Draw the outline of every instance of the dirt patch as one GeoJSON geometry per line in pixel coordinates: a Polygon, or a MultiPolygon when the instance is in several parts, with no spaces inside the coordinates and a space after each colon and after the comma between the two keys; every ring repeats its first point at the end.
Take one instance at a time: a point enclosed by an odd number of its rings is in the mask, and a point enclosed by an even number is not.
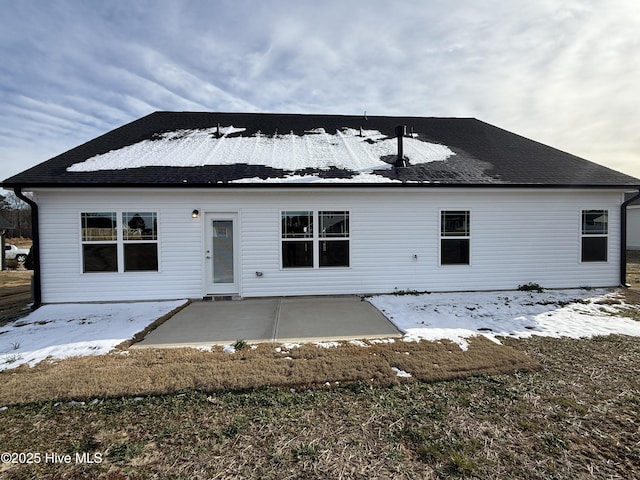
{"type": "Polygon", "coordinates": [[[0,373],[0,405],[6,405],[51,400],[91,400],[95,398],[164,394],[190,390],[211,392],[232,391],[270,387],[287,388],[324,388],[327,382],[331,385],[361,383],[369,385],[391,385],[419,380],[428,381],[456,378],[472,375],[504,373],[537,368],[537,362],[517,350],[496,344],[482,337],[471,339],[469,350],[463,351],[452,342],[426,342],[374,344],[365,347],[346,344],[338,347],[323,348],[313,345],[305,345],[285,351],[276,351],[275,345],[263,344],[231,354],[220,351],[208,352],[189,348],[179,349],[139,349],[92,357],[84,357],[41,363],[33,368],[25,366],[0,373]]]}

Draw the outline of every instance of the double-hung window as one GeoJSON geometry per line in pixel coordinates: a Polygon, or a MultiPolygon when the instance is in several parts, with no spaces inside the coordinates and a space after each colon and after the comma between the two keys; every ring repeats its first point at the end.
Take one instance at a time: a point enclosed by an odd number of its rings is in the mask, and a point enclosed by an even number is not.
{"type": "Polygon", "coordinates": [[[158,271],[158,243],[157,212],[81,212],[81,233],[83,272],[103,272],[158,271]]]}
{"type": "Polygon", "coordinates": [[[124,258],[124,271],[158,271],[158,253],[157,216],[156,212],[123,212],[123,236],[124,258]]]}
{"type": "Polygon", "coordinates": [[[283,268],[309,267],[313,267],[314,251],[313,247],[314,243],[313,238],[313,224],[314,216],[312,211],[286,211],[282,213],[281,221],[282,249],[282,264],[283,268]]]}
{"type": "Polygon", "coordinates": [[[282,211],[281,216],[281,248],[282,268],[305,268],[348,267],[350,255],[349,224],[349,211],[282,211]]]}
{"type": "Polygon", "coordinates": [[[349,266],[349,212],[345,211],[322,211],[318,213],[320,229],[319,236],[319,267],[349,266]]]}
{"type": "Polygon", "coordinates": [[[440,228],[440,265],[452,265],[457,264],[468,265],[470,262],[470,211],[466,210],[462,211],[446,210],[448,211],[441,211],[440,228]]]}
{"type": "Polygon", "coordinates": [[[581,262],[607,262],[608,240],[608,210],[582,210],[581,219],[582,228],[581,233],[581,262]]]}
{"type": "Polygon", "coordinates": [[[83,265],[83,272],[118,272],[117,237],[117,216],[115,212],[89,212],[81,214],[81,230],[83,265]]]}

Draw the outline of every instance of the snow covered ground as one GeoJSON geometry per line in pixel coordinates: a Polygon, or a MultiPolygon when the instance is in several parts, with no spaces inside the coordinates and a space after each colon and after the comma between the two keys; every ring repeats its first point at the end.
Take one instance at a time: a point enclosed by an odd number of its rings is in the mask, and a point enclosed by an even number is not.
{"type": "Polygon", "coordinates": [[[119,344],[143,330],[151,323],[184,303],[183,301],[125,303],[115,304],[72,304],[46,305],[18,320],[0,327],[0,371],[13,368],[23,364],[35,365],[49,356],[56,359],[61,359],[70,357],[105,354],[119,344]]]}
{"type": "Polygon", "coordinates": [[[507,292],[484,292],[440,293],[415,295],[382,295],[367,299],[388,317],[405,335],[405,341],[424,339],[431,340],[448,339],[458,344],[463,349],[467,348],[467,339],[472,336],[482,335],[499,344],[498,337],[525,338],[535,335],[555,337],[563,336],[577,338],[613,334],[640,336],[640,322],[624,317],[624,312],[629,306],[624,304],[620,294],[605,289],[589,290],[580,289],[537,292],[511,291],[507,292]]]}
{"type": "MultiPolygon", "coordinates": [[[[415,295],[379,295],[368,299],[405,333],[405,341],[450,339],[466,350],[468,337],[482,335],[498,343],[498,337],[526,338],[535,335],[549,336],[588,337],[596,335],[621,334],[640,336],[640,322],[624,317],[625,305],[618,293],[602,290],[569,290],[547,291],[542,293],[514,291],[506,292],[488,292],[440,293],[415,295]]],[[[104,354],[142,330],[155,320],[182,305],[183,301],[109,304],[80,304],[46,305],[24,317],[0,328],[0,371],[26,364],[32,366],[48,357],[53,359],[104,354]]],[[[337,346],[337,342],[321,342],[318,346],[327,348],[337,346]]],[[[283,344],[284,350],[295,348],[296,344],[283,344]]]]}

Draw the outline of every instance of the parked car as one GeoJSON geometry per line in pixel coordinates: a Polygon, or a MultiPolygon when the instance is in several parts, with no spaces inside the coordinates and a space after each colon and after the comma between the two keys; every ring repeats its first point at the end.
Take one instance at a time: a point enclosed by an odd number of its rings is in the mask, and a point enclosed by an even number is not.
{"type": "Polygon", "coordinates": [[[15,260],[19,263],[24,263],[29,253],[28,249],[19,248],[12,244],[5,244],[5,259],[10,260],[15,260]]]}

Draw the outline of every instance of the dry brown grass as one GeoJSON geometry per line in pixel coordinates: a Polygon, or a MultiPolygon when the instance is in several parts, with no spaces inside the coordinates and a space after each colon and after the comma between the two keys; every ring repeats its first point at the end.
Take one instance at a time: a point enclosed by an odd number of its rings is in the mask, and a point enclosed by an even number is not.
{"type": "Polygon", "coordinates": [[[49,402],[12,407],[1,414],[0,444],[5,452],[100,453],[104,462],[97,464],[0,465],[0,477],[10,479],[143,479],[152,478],[197,479],[232,478],[292,479],[350,478],[359,479],[461,478],[576,479],[640,478],[640,371],[636,365],[640,354],[640,339],[611,335],[587,340],[538,338],[506,342],[540,361],[542,369],[518,374],[487,375],[435,382],[416,381],[386,386],[371,386],[362,382],[345,386],[320,389],[260,389],[243,392],[204,393],[191,391],[180,394],[104,400],[94,405],[59,405],[49,402]]]}
{"type": "MultiPolygon", "coordinates": [[[[444,350],[434,354],[409,350],[419,345],[400,343],[382,346],[324,350],[312,347],[277,354],[272,350],[241,351],[234,355],[177,350],[132,352],[128,358],[111,355],[88,360],[79,359],[0,373],[0,391],[19,399],[23,380],[31,396],[69,398],[49,375],[64,383],[79,385],[76,400],[94,398],[80,392],[88,386],[97,389],[139,383],[157,391],[160,382],[182,390],[181,381],[191,385],[181,393],[102,399],[95,404],[75,405],[50,401],[13,406],[0,414],[0,450],[9,452],[99,453],[103,460],[101,464],[0,464],[0,478],[15,479],[208,479],[219,478],[306,479],[321,478],[388,479],[432,478],[605,479],[640,478],[640,339],[621,335],[579,340],[536,337],[525,340],[504,340],[507,345],[539,363],[540,369],[510,374],[493,374],[485,357],[493,355],[492,345],[473,342],[465,361],[459,360],[457,347],[443,344],[444,350]],[[228,385],[235,372],[247,372],[244,381],[250,383],[262,374],[252,371],[270,365],[287,381],[304,370],[315,371],[315,382],[296,380],[298,387],[205,392],[206,387],[193,387],[200,378],[209,376],[209,385],[228,385]],[[344,354],[354,358],[343,364],[367,374],[364,381],[348,380],[325,387],[322,382],[340,374],[334,359],[344,354]],[[462,377],[443,381],[428,381],[438,370],[435,363],[462,377]],[[183,369],[173,370],[171,357],[189,358],[184,371],[192,372],[186,379],[180,379],[183,369]],[[400,379],[389,372],[391,365],[413,373],[413,380],[400,379]],[[471,362],[484,369],[487,375],[464,376],[471,362]]],[[[625,301],[640,304],[640,294],[628,290],[625,301]]],[[[515,363],[506,357],[495,369],[515,363]]]]}
{"type": "Polygon", "coordinates": [[[461,351],[458,346],[449,342],[435,342],[376,344],[369,347],[346,345],[330,348],[322,348],[312,345],[304,345],[286,352],[276,352],[273,345],[265,344],[231,354],[220,352],[205,352],[193,349],[137,349],[100,356],[73,358],[52,363],[44,362],[32,368],[25,366],[0,373],[0,406],[50,400],[89,400],[100,398],[145,395],[158,395],[190,390],[212,392],[246,390],[266,387],[309,388],[323,387],[327,381],[332,385],[362,382],[371,385],[391,385],[414,380],[430,381],[482,374],[496,374],[537,368],[537,362],[515,349],[498,345],[482,337],[471,340],[468,351],[461,351]],[[407,379],[399,378],[392,367],[411,373],[412,377],[407,379]]]}
{"type": "Polygon", "coordinates": [[[630,249],[627,253],[627,281],[632,287],[636,289],[640,288],[640,250],[634,251],[630,249]]]}

